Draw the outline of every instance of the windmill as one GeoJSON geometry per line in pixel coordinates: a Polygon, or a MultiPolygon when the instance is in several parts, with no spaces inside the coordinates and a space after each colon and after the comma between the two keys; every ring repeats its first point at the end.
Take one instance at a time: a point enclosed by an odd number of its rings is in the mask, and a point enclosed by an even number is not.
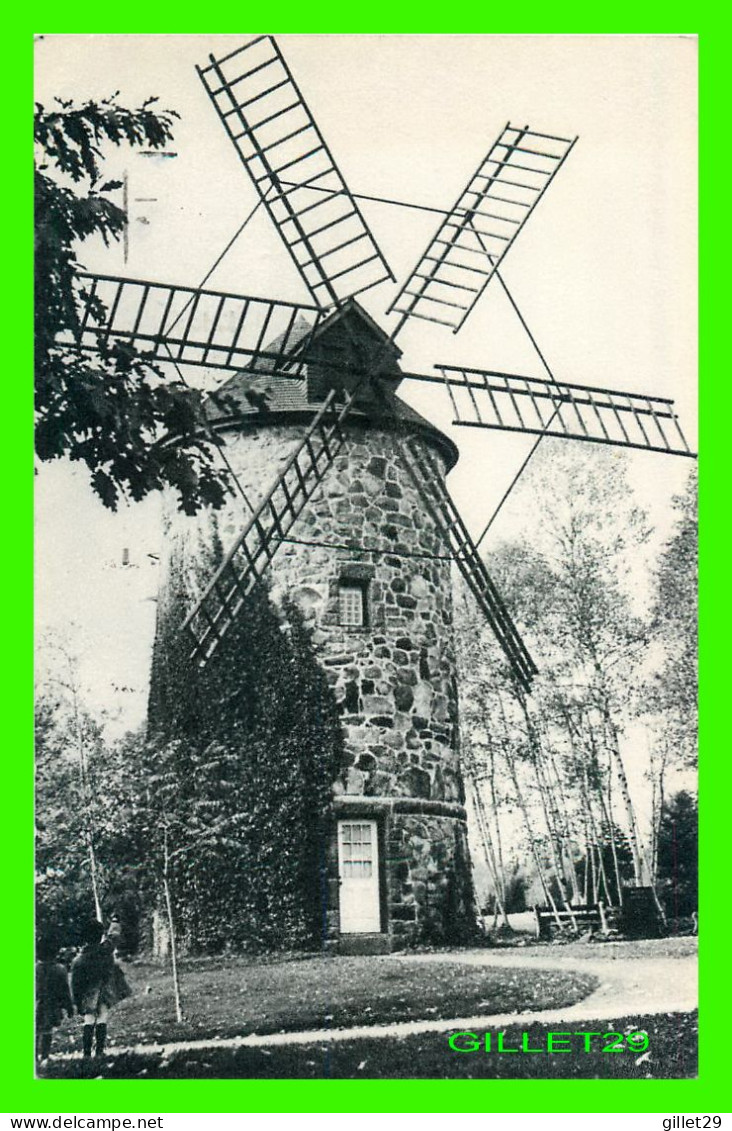
{"type": "MultiPolygon", "coordinates": [[[[691,456],[670,400],[620,391],[439,362],[432,374],[401,371],[396,339],[407,322],[425,320],[458,333],[493,279],[502,286],[502,263],[577,141],[507,123],[450,209],[387,310],[399,319],[389,335],[356,302],[361,292],[396,281],[301,94],[274,38],[261,36],[197,69],[213,108],[311,297],[302,304],[108,275],[83,275],[86,303],[76,345],[92,350],[108,340],[124,340],[156,362],[206,367],[234,374],[225,384],[248,402],[247,425],[267,427],[282,420],[284,389],[291,388],[299,420],[310,411],[308,424],[287,437],[286,453],[271,483],[180,625],[190,639],[191,671],[211,663],[258,582],[278,566],[283,545],[292,545],[297,524],[305,521],[344,458],[359,460],[353,430],[369,423],[392,444],[402,477],[392,487],[418,501],[441,558],[454,560],[498,641],[516,683],[527,692],[537,669],[443,481],[455,456],[407,412],[396,390],[402,379],[438,385],[450,401],[455,425],[550,436],[691,456]]],[[[357,776],[340,800],[356,816],[339,824],[340,884],[376,869],[377,807],[367,808],[357,776]]],[[[458,818],[459,797],[435,783],[434,759],[412,766],[408,785],[400,781],[400,813],[430,813],[436,819],[458,818]],[[423,808],[403,808],[415,796],[423,808]]],[[[367,628],[365,594],[370,578],[360,563],[341,578],[342,615],[367,628]]],[[[352,916],[353,934],[383,929],[385,914],[352,916]]],[[[413,649],[420,685],[433,677],[419,645],[413,649]]],[[[378,530],[393,530],[393,559],[407,555],[398,526],[382,523],[378,530]]],[[[212,406],[208,425],[217,435],[234,426],[212,406]]],[[[362,689],[351,696],[350,714],[356,718],[363,702],[380,698],[362,689]]],[[[413,702],[405,710],[423,720],[413,702]]]]}

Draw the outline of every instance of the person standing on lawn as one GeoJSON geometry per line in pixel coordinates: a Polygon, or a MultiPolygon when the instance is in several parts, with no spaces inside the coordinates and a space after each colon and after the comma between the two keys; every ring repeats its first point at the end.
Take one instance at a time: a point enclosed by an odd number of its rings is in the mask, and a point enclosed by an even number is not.
{"type": "Polygon", "coordinates": [[[114,943],[104,937],[104,926],[97,920],[90,920],[83,933],[83,947],[71,967],[71,988],[73,999],[79,1014],[83,1016],[82,1050],[84,1058],[91,1057],[93,1042],[96,1057],[101,1057],[104,1052],[107,1035],[107,1021],[109,1008],[131,994],[123,972],[114,959],[114,943]]]}
{"type": "Polygon", "coordinates": [[[48,1060],[52,1046],[53,1028],[61,1023],[65,1011],[71,1019],[74,1011],[68,981],[68,974],[66,968],[58,962],[58,948],[54,940],[49,937],[44,937],[38,942],[35,975],[35,992],[36,1054],[39,1065],[48,1060]]]}

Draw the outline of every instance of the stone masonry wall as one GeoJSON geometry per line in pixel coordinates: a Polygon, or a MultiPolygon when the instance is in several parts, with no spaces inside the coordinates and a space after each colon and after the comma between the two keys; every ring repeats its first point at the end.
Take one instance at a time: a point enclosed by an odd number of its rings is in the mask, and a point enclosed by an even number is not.
{"type": "MultiPolygon", "coordinates": [[[[395,435],[386,428],[353,418],[347,423],[348,442],[276,555],[268,575],[275,605],[286,595],[297,602],[305,617],[341,711],[346,740],[345,760],[334,786],[335,814],[349,811],[355,801],[380,816],[385,894],[384,927],[409,938],[422,934],[429,923],[432,935],[449,932],[444,923],[470,887],[460,768],[449,560],[442,537],[424,506],[402,458],[395,435]],[[357,579],[368,585],[368,625],[360,629],[339,624],[338,588],[340,579],[357,579]]],[[[254,505],[270,486],[303,433],[302,420],[246,424],[241,431],[225,433],[227,456],[254,505]]],[[[169,526],[170,552],[190,560],[184,574],[199,588],[202,557],[216,541],[227,551],[248,517],[240,498],[228,510],[194,519],[175,516],[169,526]]],[[[335,887],[330,929],[337,931],[335,887]]],[[[429,446],[444,470],[444,460],[436,444],[429,446]]]]}

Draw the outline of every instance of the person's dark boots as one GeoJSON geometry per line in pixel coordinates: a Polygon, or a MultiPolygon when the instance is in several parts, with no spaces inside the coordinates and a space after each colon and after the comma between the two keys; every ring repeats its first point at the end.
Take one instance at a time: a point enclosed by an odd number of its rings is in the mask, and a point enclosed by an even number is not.
{"type": "Polygon", "coordinates": [[[82,1044],[84,1057],[90,1057],[91,1055],[94,1031],[94,1025],[83,1025],[82,1044]]]}
{"type": "Polygon", "coordinates": [[[52,1033],[48,1032],[41,1035],[40,1046],[40,1059],[45,1060],[49,1058],[52,1042],[52,1033]]]}
{"type": "Polygon", "coordinates": [[[96,1024],[96,1032],[95,1055],[99,1057],[103,1056],[105,1047],[107,1031],[107,1024],[96,1024]]]}

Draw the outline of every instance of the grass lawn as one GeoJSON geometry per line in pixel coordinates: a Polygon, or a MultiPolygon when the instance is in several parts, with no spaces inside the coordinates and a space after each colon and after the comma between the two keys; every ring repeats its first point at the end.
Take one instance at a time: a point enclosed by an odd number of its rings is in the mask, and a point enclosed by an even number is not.
{"type": "MultiPolygon", "coordinates": [[[[179,1051],[164,1061],[160,1055],[122,1055],[84,1067],[79,1059],[50,1062],[47,1076],[68,1078],[88,1075],[98,1078],[254,1078],[437,1079],[556,1078],[686,1078],[696,1076],[697,1050],[697,1014],[675,1014],[650,1017],[623,1017],[611,1023],[590,1021],[552,1028],[597,1031],[601,1033],[645,1030],[649,1036],[649,1050],[639,1056],[634,1052],[601,1053],[599,1040],[592,1041],[590,1053],[581,1052],[584,1041],[574,1041],[575,1050],[561,1055],[536,1054],[456,1053],[448,1045],[449,1032],[410,1036],[402,1039],[380,1038],[325,1042],[304,1046],[179,1051]]],[[[529,1046],[546,1045],[547,1026],[528,1025],[529,1046]]],[[[510,1043],[519,1044],[520,1022],[506,1033],[510,1043]]]]}
{"type": "MultiPolygon", "coordinates": [[[[587,996],[598,984],[594,976],[568,971],[532,971],[481,967],[452,960],[430,963],[374,956],[314,956],[264,960],[229,958],[190,960],[182,964],[184,1023],[175,1022],[170,974],[151,964],[132,964],[127,970],[135,995],[112,1010],[109,1023],[110,1044],[119,1046],[310,1029],[335,1029],[354,1025],[545,1009],[572,1004],[587,996]]],[[[54,1052],[79,1050],[80,1020],[75,1018],[55,1031],[54,1052]]]]}

